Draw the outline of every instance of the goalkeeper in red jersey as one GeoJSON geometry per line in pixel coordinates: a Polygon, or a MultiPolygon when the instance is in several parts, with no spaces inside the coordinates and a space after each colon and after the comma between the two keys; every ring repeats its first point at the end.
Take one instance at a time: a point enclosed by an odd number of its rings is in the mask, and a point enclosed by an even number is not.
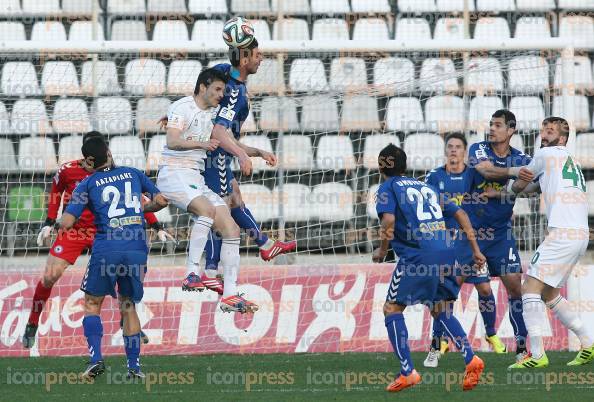
{"type": "MultiPolygon", "coordinates": [[[[94,223],[94,215],[86,208],[73,228],[67,231],[59,232],[57,237],[50,249],[44,272],[35,289],[31,310],[22,341],[24,348],[32,348],[34,344],[40,317],[45,305],[51,294],[52,288],[62,275],[67,267],[74,264],[85,249],[90,249],[94,240],[96,229],[94,223]]],[[[61,202],[65,208],[72,196],[72,192],[79,182],[94,172],[92,167],[87,166],[83,158],[62,164],[53,179],[48,205],[47,217],[41,229],[37,239],[37,244],[41,247],[50,236],[56,221],[61,202]]],[[[157,237],[162,241],[173,240],[172,236],[164,230],[153,213],[145,213],[145,219],[150,227],[158,231],[157,237]]],[[[93,131],[84,135],[83,143],[90,138],[103,138],[101,133],[93,131]]],[[[148,343],[148,338],[142,333],[142,339],[144,343],[148,343]]]]}

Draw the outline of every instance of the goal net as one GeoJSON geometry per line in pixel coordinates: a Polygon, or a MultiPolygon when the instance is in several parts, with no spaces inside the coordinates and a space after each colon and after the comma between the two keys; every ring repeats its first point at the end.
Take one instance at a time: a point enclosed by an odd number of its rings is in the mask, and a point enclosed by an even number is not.
{"type": "MultiPolygon", "coordinates": [[[[263,308],[251,318],[226,315],[217,310],[215,293],[187,294],[179,290],[189,233],[189,215],[171,206],[157,214],[179,243],[160,243],[153,235],[144,303],[139,307],[147,334],[154,340],[146,350],[161,353],[324,351],[387,351],[381,308],[393,264],[371,266],[370,252],[377,244],[378,223],[373,196],[380,181],[376,155],[389,142],[403,147],[408,156],[408,174],[420,178],[444,162],[444,136],[452,132],[464,133],[470,144],[483,140],[492,112],[506,107],[516,114],[518,131],[512,138],[512,146],[531,155],[538,146],[537,133],[544,116],[566,114],[587,106],[585,95],[574,91],[568,94],[562,51],[354,51],[266,52],[258,72],[247,80],[251,104],[250,118],[243,124],[243,143],[277,153],[279,165],[276,169],[254,159],[254,174],[248,178],[235,171],[244,201],[266,233],[276,238],[297,240],[298,250],[275,266],[260,263],[254,242],[242,234],[242,290],[263,308]]],[[[46,215],[47,198],[52,178],[61,163],[79,158],[83,132],[94,129],[106,134],[116,163],[136,167],[155,177],[166,135],[158,123],[171,102],[192,92],[198,73],[205,67],[227,60],[224,52],[193,52],[129,51],[114,53],[2,53],[0,120],[1,220],[0,246],[7,274],[0,277],[1,353],[24,354],[17,341],[27,319],[31,294],[45,263],[48,247],[37,247],[36,236],[46,215]]],[[[32,354],[84,354],[84,339],[80,336],[82,292],[77,291],[86,258],[80,257],[77,269],[70,269],[54,288],[50,305],[41,320],[40,341],[32,354]]],[[[514,211],[514,232],[524,261],[541,241],[545,224],[539,200],[518,199],[514,211]]],[[[108,352],[121,353],[117,305],[107,301],[103,313],[108,352]]],[[[463,325],[479,339],[483,328],[470,288],[462,292],[463,325]]],[[[410,312],[413,347],[424,348],[429,334],[430,316],[419,308],[410,312]]],[[[572,125],[578,132],[591,124],[576,113],[572,125]]],[[[511,325],[502,323],[500,334],[512,341],[511,325]]],[[[495,292],[505,301],[504,288],[494,281],[495,292]]],[[[497,323],[507,320],[504,303],[497,323]]]]}

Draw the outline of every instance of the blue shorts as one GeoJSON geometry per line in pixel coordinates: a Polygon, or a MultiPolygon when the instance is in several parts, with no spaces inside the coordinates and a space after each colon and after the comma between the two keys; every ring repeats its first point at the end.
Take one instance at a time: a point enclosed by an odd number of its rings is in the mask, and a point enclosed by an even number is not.
{"type": "Polygon", "coordinates": [[[146,272],[147,262],[147,251],[142,251],[133,250],[129,251],[92,252],[92,254],[80,287],[83,292],[93,296],[103,296],[110,295],[115,298],[117,297],[115,287],[117,282],[119,295],[129,297],[136,303],[141,302],[143,295],[143,280],[146,272]]]}
{"type": "Polygon", "coordinates": [[[386,301],[403,305],[408,305],[423,304],[432,305],[436,298],[437,293],[441,278],[443,278],[444,266],[449,265],[449,271],[454,264],[454,260],[451,250],[435,251],[426,251],[416,252],[406,256],[401,256],[393,273],[392,279],[388,289],[386,301]]]}
{"type": "Polygon", "coordinates": [[[516,241],[512,233],[511,229],[503,229],[495,232],[492,239],[479,239],[478,244],[481,251],[486,258],[489,273],[491,277],[498,277],[510,274],[522,272],[522,268],[519,254],[516,245],[516,241]]]}
{"type": "Polygon", "coordinates": [[[217,153],[211,157],[210,153],[205,162],[205,169],[203,173],[207,187],[216,194],[222,197],[226,196],[232,193],[233,191],[231,183],[235,178],[231,166],[232,159],[224,154],[217,153]]]}
{"type": "Polygon", "coordinates": [[[460,275],[464,278],[464,282],[475,284],[489,282],[490,280],[489,273],[486,269],[479,272],[473,268],[474,262],[472,251],[467,239],[456,242],[456,259],[460,275]]]}
{"type": "Polygon", "coordinates": [[[440,278],[434,301],[453,301],[457,300],[460,290],[460,286],[455,275],[447,275],[440,278]]]}

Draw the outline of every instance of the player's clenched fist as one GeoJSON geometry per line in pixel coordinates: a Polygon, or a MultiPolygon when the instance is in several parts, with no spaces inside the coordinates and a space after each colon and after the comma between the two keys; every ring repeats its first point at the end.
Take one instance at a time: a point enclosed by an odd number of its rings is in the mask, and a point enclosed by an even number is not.
{"type": "Polygon", "coordinates": [[[264,151],[261,151],[260,154],[261,158],[265,160],[268,166],[276,166],[277,162],[277,160],[276,156],[272,153],[264,151]]]}
{"type": "Polygon", "coordinates": [[[519,171],[518,178],[529,183],[533,181],[534,179],[534,174],[530,170],[525,167],[522,167],[519,171]]]}
{"type": "Polygon", "coordinates": [[[380,248],[376,248],[373,253],[372,256],[372,261],[375,263],[380,263],[384,261],[387,254],[387,250],[384,250],[380,248]]]}

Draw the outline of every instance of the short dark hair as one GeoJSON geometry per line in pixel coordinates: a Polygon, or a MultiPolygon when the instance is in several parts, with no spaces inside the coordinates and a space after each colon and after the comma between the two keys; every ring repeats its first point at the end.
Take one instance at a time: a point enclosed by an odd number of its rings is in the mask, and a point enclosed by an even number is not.
{"type": "Polygon", "coordinates": [[[405,173],[406,169],[407,157],[405,152],[401,148],[391,143],[380,151],[378,159],[379,171],[387,176],[391,177],[401,175],[405,173]]]}
{"type": "Polygon", "coordinates": [[[569,137],[570,130],[569,129],[569,125],[566,119],[559,117],[555,116],[552,116],[545,118],[542,123],[542,125],[544,125],[550,123],[557,123],[559,126],[560,135],[565,137],[569,137]]]}
{"type": "Polygon", "coordinates": [[[247,57],[251,55],[253,49],[258,48],[259,44],[255,37],[252,42],[248,45],[244,47],[240,48],[233,47],[229,47],[229,58],[230,62],[233,67],[237,67],[240,65],[240,61],[242,57],[247,57]]]}
{"type": "Polygon", "coordinates": [[[107,162],[109,149],[107,144],[102,138],[96,137],[92,137],[87,140],[83,145],[81,149],[84,158],[93,157],[93,167],[96,168],[103,165],[107,162]]]}
{"type": "Polygon", "coordinates": [[[500,109],[493,113],[492,118],[498,118],[503,117],[504,121],[508,128],[512,128],[515,129],[516,127],[516,118],[514,114],[510,111],[506,109],[500,109]]]}
{"type": "Polygon", "coordinates": [[[467,148],[468,144],[466,137],[463,134],[459,133],[451,133],[445,137],[445,144],[447,145],[448,142],[452,139],[458,139],[462,141],[464,145],[464,148],[467,148]]]}
{"type": "Polygon", "coordinates": [[[98,131],[92,131],[85,133],[83,136],[83,143],[92,138],[101,138],[104,142],[105,140],[103,134],[98,131]]]}
{"type": "Polygon", "coordinates": [[[215,68],[207,68],[200,73],[198,77],[194,91],[195,96],[199,93],[201,83],[207,87],[215,81],[221,81],[226,84],[228,80],[228,76],[223,72],[215,68]]]}

